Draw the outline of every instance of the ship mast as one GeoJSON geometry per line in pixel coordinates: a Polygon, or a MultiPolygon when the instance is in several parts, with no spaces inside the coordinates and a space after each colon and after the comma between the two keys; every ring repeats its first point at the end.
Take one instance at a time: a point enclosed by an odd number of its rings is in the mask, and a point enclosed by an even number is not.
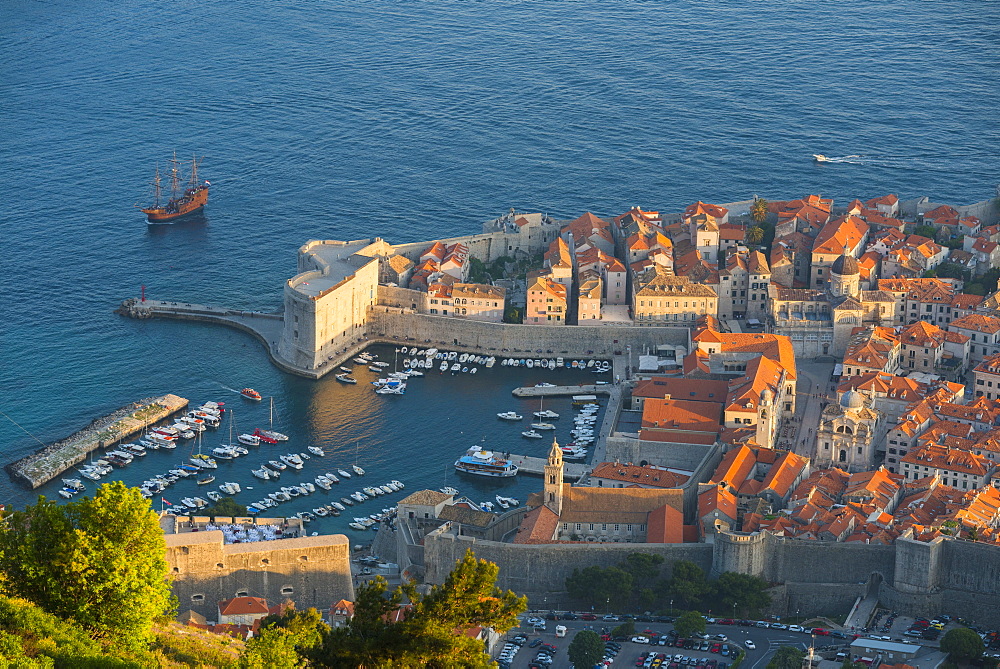
{"type": "Polygon", "coordinates": [[[161,179],[157,165],[155,173],[154,180],[152,184],[154,188],[154,192],[155,198],[154,205],[155,209],[160,207],[161,190],[161,179]]]}
{"type": "Polygon", "coordinates": [[[171,162],[171,187],[172,199],[177,199],[179,194],[179,175],[178,162],[176,158],[176,152],[174,152],[171,162]]]}
{"type": "Polygon", "coordinates": [[[190,188],[197,188],[198,184],[198,176],[197,171],[198,165],[198,161],[196,156],[192,156],[191,169],[190,188]]]}

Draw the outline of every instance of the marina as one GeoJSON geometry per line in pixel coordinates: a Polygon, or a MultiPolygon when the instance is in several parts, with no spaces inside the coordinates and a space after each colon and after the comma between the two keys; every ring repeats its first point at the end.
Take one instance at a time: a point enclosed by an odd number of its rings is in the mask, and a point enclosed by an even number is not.
{"type": "MultiPolygon", "coordinates": [[[[478,374],[424,369],[424,375],[409,377],[405,396],[376,394],[374,382],[387,377],[413,354],[403,356],[400,347],[375,344],[355,353],[361,363],[345,362],[358,384],[343,384],[332,377],[317,381],[297,380],[274,369],[260,356],[249,366],[234,367],[240,382],[226,385],[196,378],[183,387],[186,395],[214,401],[225,409],[220,420],[206,422],[203,431],[189,430],[190,437],[160,442],[169,445],[143,451],[142,456],[118,445],[111,470],[92,483],[83,474],[67,473],[65,478],[80,478],[86,489],[70,495],[89,494],[103,481],[117,480],[148,489],[154,509],[183,514],[196,514],[213,499],[209,493],[231,496],[248,509],[248,516],[306,518],[309,532],[358,532],[354,518],[391,511],[399,500],[415,490],[453,486],[471,500],[495,505],[494,511],[504,510],[494,497],[525,499],[538,488],[536,460],[544,461],[554,435],[561,444],[571,442],[578,408],[572,407],[572,395],[544,399],[544,417],[532,416],[539,408],[539,398],[512,398],[511,390],[544,382],[577,388],[594,375],[582,370],[515,367],[483,364],[478,374]],[[518,476],[493,478],[455,470],[456,457],[481,444],[498,453],[519,453],[518,476]],[[526,440],[519,434],[533,421],[550,422],[558,429],[547,431],[544,439],[526,440]],[[203,454],[213,460],[216,468],[199,467],[198,434],[203,454]],[[251,385],[263,399],[241,397],[241,389],[251,385]],[[241,444],[240,435],[262,435],[256,445],[241,444]],[[405,489],[383,491],[381,487],[395,481],[406,484],[405,489]],[[500,420],[496,414],[511,410],[520,420],[500,420]],[[388,362],[376,372],[368,370],[372,362],[388,362]],[[301,469],[287,465],[293,455],[301,461],[301,469]],[[379,488],[374,497],[364,492],[365,487],[379,488]],[[286,441],[264,438],[268,434],[285,437],[286,441]],[[235,414],[234,429],[230,437],[230,420],[235,414]],[[405,431],[388,428],[406,424],[405,431]],[[197,482],[214,476],[212,483],[197,482]]],[[[40,493],[59,498],[63,487],[58,478],[38,489],[40,493]]],[[[375,522],[357,539],[372,538],[381,523],[375,522]]],[[[572,462],[571,477],[582,464],[572,462]]],[[[234,332],[232,338],[246,340],[245,336],[234,332]]]]}

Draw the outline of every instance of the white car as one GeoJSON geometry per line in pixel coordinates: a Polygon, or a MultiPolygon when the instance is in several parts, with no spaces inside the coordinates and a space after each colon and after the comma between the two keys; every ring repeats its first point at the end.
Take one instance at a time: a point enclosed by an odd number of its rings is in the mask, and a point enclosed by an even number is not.
{"type": "Polygon", "coordinates": [[[755,644],[751,639],[750,641],[749,639],[745,641],[745,645],[747,649],[753,650],[756,648],[755,644]]]}
{"type": "Polygon", "coordinates": [[[631,642],[639,644],[649,644],[649,638],[644,636],[635,636],[631,638],[631,642]]]}
{"type": "Polygon", "coordinates": [[[791,625],[788,627],[788,631],[795,632],[805,632],[806,630],[802,626],[796,625],[791,625]]]}

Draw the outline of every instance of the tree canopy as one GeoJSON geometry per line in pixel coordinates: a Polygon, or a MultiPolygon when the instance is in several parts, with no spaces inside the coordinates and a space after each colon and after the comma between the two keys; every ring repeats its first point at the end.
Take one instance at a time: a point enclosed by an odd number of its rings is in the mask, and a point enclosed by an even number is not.
{"type": "Polygon", "coordinates": [[[758,223],[764,222],[768,213],[768,202],[762,198],[756,198],[751,206],[750,211],[751,218],[758,223]]]}
{"type": "Polygon", "coordinates": [[[677,618],[674,624],[674,628],[680,637],[690,637],[696,634],[704,634],[706,629],[706,622],[703,616],[697,611],[687,611],[677,618]]]}
{"type": "Polygon", "coordinates": [[[589,630],[582,630],[576,634],[568,648],[568,653],[570,661],[577,667],[592,667],[602,659],[604,651],[604,644],[596,632],[589,630]]]}
{"type": "Polygon", "coordinates": [[[680,608],[692,608],[696,606],[709,594],[711,589],[704,572],[699,566],[692,562],[681,560],[674,563],[671,577],[667,583],[667,594],[677,603],[680,608]]]}
{"type": "Polygon", "coordinates": [[[805,651],[800,648],[793,646],[781,646],[775,653],[770,662],[766,665],[766,669],[801,669],[802,665],[802,661],[806,655],[805,651]]]}
{"type": "Polygon", "coordinates": [[[233,497],[226,496],[220,499],[203,510],[203,514],[213,517],[220,516],[238,517],[247,515],[247,507],[238,503],[233,497]]]}
{"type": "Polygon", "coordinates": [[[509,591],[502,591],[494,585],[499,569],[496,564],[476,558],[470,549],[441,586],[433,586],[427,594],[421,595],[413,584],[406,584],[389,593],[385,579],[378,578],[357,590],[353,617],[346,627],[334,629],[325,635],[323,646],[314,653],[317,663],[329,666],[371,666],[392,665],[431,667],[492,667],[481,641],[465,634],[466,630],[476,627],[491,627],[502,634],[518,624],[518,615],[527,609],[527,600],[509,591]],[[391,622],[388,615],[401,608],[405,600],[409,603],[400,622],[391,622]]]}
{"type": "Polygon", "coordinates": [[[0,572],[4,577],[2,585],[5,594],[26,599],[58,617],[74,621],[96,638],[118,646],[141,648],[151,639],[152,621],[171,607],[163,534],[156,515],[137,489],[115,482],[101,485],[94,495],[60,505],[41,497],[36,505],[9,514],[0,526],[0,572]]]}
{"type": "Polygon", "coordinates": [[[756,225],[751,227],[747,230],[746,237],[747,243],[755,245],[759,244],[763,241],[765,234],[764,229],[756,225]]]}
{"type": "Polygon", "coordinates": [[[982,654],[985,648],[983,641],[979,635],[971,629],[962,627],[950,630],[942,636],[939,649],[948,653],[951,660],[957,662],[966,662],[979,658],[982,654]]]}
{"type": "Polygon", "coordinates": [[[603,567],[592,565],[581,570],[575,568],[572,575],[566,579],[566,588],[571,597],[591,606],[598,607],[619,607],[629,600],[635,579],[632,574],[619,566],[603,567]]]}

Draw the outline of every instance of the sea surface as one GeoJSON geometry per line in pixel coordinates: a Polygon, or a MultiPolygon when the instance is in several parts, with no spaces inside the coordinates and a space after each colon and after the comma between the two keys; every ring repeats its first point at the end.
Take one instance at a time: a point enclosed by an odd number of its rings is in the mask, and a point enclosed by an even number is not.
{"type": "MultiPolygon", "coordinates": [[[[241,430],[266,424],[269,403],[246,405],[233,390],[250,385],[275,401],[277,428],[293,436],[287,450],[269,446],[270,455],[318,443],[332,451],[312,473],[358,462],[370,472],[364,483],[400,479],[410,490],[451,484],[479,501],[503,490],[522,499],[541,482],[532,476],[505,483],[457,477],[450,464],[467,446],[482,442],[497,449],[543,455],[548,442],[523,442],[514,426],[497,422],[496,411],[532,409],[509,395],[513,387],[542,380],[573,381],[575,373],[496,369],[475,376],[427,376],[402,397],[376,397],[369,386],[299,379],[276,370],[250,336],[208,325],[122,319],[111,312],[123,298],[140,294],[259,310],[279,308],[282,282],[295,272],[296,249],[310,238],[353,239],[378,235],[397,243],[468,233],[510,208],[572,218],[586,211],[613,216],[633,205],[673,212],[698,199],[722,203],[758,195],[773,199],[821,193],[841,201],[893,193],[963,205],[993,197],[1000,178],[1000,2],[837,2],[537,2],[219,1],[140,2],[7,0],[0,5],[0,407],[0,460],[12,461],[131,401],[169,391],[197,401],[227,401],[241,430]],[[134,205],[146,197],[148,179],[172,154],[204,156],[201,175],[213,184],[204,218],[174,226],[148,227],[134,205]],[[815,165],[812,153],[855,157],[835,165],[815,165]]],[[[179,451],[153,453],[120,475],[132,484],[182,459],[179,451]]],[[[248,470],[264,458],[256,455],[221,466],[218,479],[254,483],[248,470]]],[[[21,506],[37,495],[0,477],[0,501],[21,506]]],[[[165,493],[168,500],[194,493],[193,483],[165,493]]],[[[344,518],[315,525],[320,530],[344,530],[344,518]]],[[[317,505],[308,499],[284,506],[291,512],[317,505]]],[[[206,446],[228,439],[225,429],[206,438],[206,446]]]]}

